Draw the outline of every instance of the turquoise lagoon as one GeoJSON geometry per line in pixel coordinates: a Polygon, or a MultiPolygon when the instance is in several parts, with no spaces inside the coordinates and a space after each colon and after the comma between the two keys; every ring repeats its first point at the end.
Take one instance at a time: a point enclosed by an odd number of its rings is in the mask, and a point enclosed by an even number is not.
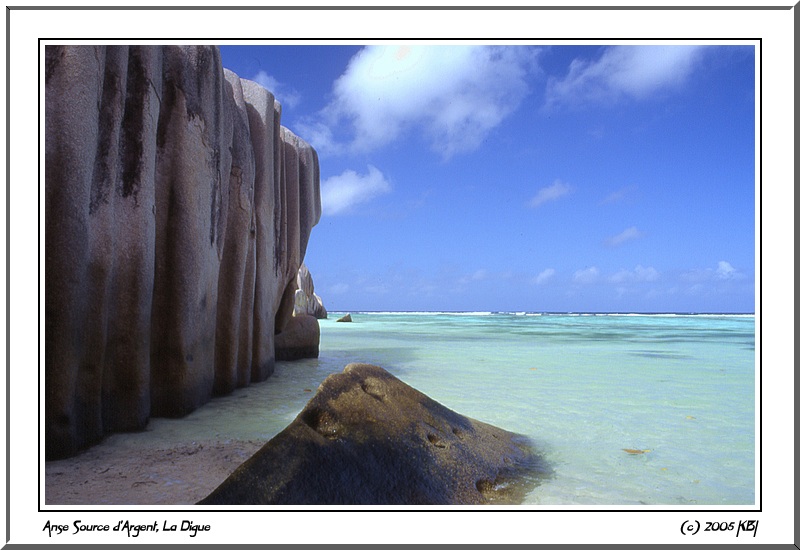
{"type": "Polygon", "coordinates": [[[340,313],[333,312],[321,322],[320,358],[277,363],[274,377],[215,400],[182,420],[152,419],[161,439],[270,439],[293,420],[325,377],[341,370],[349,362],[366,362],[381,366],[405,382],[457,412],[529,437],[550,470],[525,497],[524,505],[628,506],[744,506],[757,504],[757,380],[756,321],[753,315],[670,315],[475,313],[352,313],[353,323],[336,323],[340,313]],[[648,451],[633,455],[623,449],[648,451]]]}
{"type": "Polygon", "coordinates": [[[525,504],[636,505],[754,505],[756,497],[756,372],[755,320],[754,316],[659,315],[483,314],[354,314],[352,324],[321,320],[321,363],[332,362],[337,368],[350,361],[376,363],[416,388],[458,412],[529,437],[553,471],[525,498],[525,504]],[[632,455],[622,449],[650,451],[632,455]]]}

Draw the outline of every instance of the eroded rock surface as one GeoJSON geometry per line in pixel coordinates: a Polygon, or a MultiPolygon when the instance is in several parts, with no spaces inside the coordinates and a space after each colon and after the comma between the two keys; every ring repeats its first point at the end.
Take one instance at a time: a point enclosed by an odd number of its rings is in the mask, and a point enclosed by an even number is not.
{"type": "Polygon", "coordinates": [[[291,317],[283,331],[275,336],[275,356],[277,361],[289,361],[307,358],[315,358],[319,356],[320,331],[318,320],[314,316],[308,315],[296,315],[291,317]]]}
{"type": "Polygon", "coordinates": [[[364,364],[349,364],[341,374],[330,375],[320,386],[317,393],[293,422],[265,445],[199,504],[217,505],[300,504],[346,505],[351,504],[479,504],[493,502],[516,503],[530,489],[537,472],[544,471],[543,464],[523,437],[456,413],[404,383],[380,367],[364,364]]]}
{"type": "Polygon", "coordinates": [[[284,306],[285,297],[293,297],[311,229],[321,217],[317,152],[300,138],[280,125],[281,109],[271,92],[224,69],[216,46],[136,46],[47,46],[45,50],[45,447],[48,460],[72,455],[111,432],[143,429],[151,415],[181,417],[207,402],[211,397],[268,377],[274,370],[274,335],[285,327],[293,308],[284,306]]]}
{"type": "Polygon", "coordinates": [[[313,280],[309,271],[306,265],[302,263],[297,275],[297,289],[295,293],[294,310],[294,315],[311,315],[318,319],[327,319],[327,311],[323,304],[322,300],[315,292],[313,280]]]}

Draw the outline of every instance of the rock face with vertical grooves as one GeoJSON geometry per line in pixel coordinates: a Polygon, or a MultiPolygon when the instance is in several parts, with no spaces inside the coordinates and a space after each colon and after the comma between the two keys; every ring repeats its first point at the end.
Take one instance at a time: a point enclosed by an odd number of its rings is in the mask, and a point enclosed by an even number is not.
{"type": "Polygon", "coordinates": [[[233,472],[224,482],[198,504],[209,505],[295,505],[398,505],[518,503],[548,471],[545,463],[533,451],[528,441],[520,436],[458,414],[406,384],[380,367],[363,364],[349,364],[342,373],[329,376],[294,421],[233,472]]]}
{"type": "Polygon", "coordinates": [[[211,397],[268,377],[274,369],[274,335],[287,325],[286,296],[294,297],[297,273],[305,253],[311,229],[321,217],[317,152],[301,139],[280,126],[281,108],[271,92],[224,69],[216,46],[47,46],[45,52],[45,394],[46,458],[69,457],[111,432],[142,429],[151,416],[181,417],[207,402],[211,397]]]}

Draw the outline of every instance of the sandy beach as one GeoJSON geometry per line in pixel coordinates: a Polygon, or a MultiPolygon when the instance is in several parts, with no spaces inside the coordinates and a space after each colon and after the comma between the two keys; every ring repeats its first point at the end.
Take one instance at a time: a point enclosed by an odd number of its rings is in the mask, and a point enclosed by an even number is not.
{"type": "Polygon", "coordinates": [[[267,381],[240,388],[228,395],[215,398],[183,418],[151,418],[143,432],[112,434],[74,457],[44,463],[45,477],[45,505],[107,504],[137,504],[180,505],[193,504],[209,494],[237,467],[289,424],[305,405],[315,389],[327,375],[342,368],[338,360],[321,368],[318,360],[302,360],[293,362],[277,362],[274,373],[267,381]]]}
{"type": "Polygon", "coordinates": [[[271,426],[261,419],[270,416],[264,412],[263,393],[271,388],[266,384],[258,384],[236,391],[233,395],[213,400],[204,407],[181,419],[151,418],[145,430],[140,432],[111,434],[99,443],[70,458],[45,462],[45,505],[192,505],[209,494],[237,467],[269,440],[271,433],[259,433],[262,428],[275,433],[281,429],[278,423],[271,426]],[[249,428],[230,431],[225,426],[240,427],[245,425],[249,428]]]}
{"type": "Polygon", "coordinates": [[[111,436],[108,440],[74,457],[45,463],[45,505],[191,505],[205,497],[237,467],[262,446],[263,442],[249,441],[201,441],[167,447],[132,449],[129,444],[118,444],[120,439],[132,439],[132,434],[111,436]]]}

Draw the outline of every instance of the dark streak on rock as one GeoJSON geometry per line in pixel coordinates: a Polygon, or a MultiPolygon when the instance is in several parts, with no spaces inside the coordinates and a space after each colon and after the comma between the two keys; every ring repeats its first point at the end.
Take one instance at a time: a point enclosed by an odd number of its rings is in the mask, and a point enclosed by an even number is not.
{"type": "Polygon", "coordinates": [[[127,90],[122,130],[122,145],[121,149],[122,163],[121,186],[120,192],[123,198],[133,197],[135,203],[138,207],[138,194],[141,184],[141,174],[143,162],[145,107],[146,100],[150,86],[140,47],[131,47],[128,63],[127,90]]]}
{"type": "Polygon", "coordinates": [[[98,126],[98,135],[90,194],[89,213],[94,214],[101,205],[108,204],[114,175],[111,170],[117,159],[111,157],[116,151],[116,147],[112,147],[112,143],[116,143],[115,132],[117,125],[112,123],[120,104],[123,100],[118,64],[110,61],[105,64],[102,92],[99,109],[98,126]]]}
{"type": "Polygon", "coordinates": [[[49,81],[56,69],[63,59],[65,55],[65,46],[52,46],[48,45],[45,49],[45,84],[49,81]]]}

